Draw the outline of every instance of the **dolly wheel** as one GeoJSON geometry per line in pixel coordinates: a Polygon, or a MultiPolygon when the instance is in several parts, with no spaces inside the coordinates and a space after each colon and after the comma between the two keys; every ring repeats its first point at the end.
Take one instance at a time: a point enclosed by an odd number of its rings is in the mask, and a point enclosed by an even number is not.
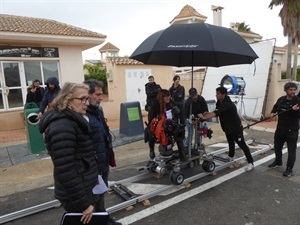
{"type": "Polygon", "coordinates": [[[151,161],[150,160],[147,164],[147,167],[148,171],[152,172],[153,173],[157,172],[156,171],[156,166],[157,166],[155,162],[151,161]]]}
{"type": "Polygon", "coordinates": [[[215,163],[212,161],[210,161],[204,160],[202,164],[202,169],[207,172],[213,172],[215,168],[215,163]]]}
{"type": "Polygon", "coordinates": [[[178,185],[182,184],[184,180],[184,175],[181,173],[175,172],[171,172],[170,176],[170,180],[173,184],[178,185]]]}

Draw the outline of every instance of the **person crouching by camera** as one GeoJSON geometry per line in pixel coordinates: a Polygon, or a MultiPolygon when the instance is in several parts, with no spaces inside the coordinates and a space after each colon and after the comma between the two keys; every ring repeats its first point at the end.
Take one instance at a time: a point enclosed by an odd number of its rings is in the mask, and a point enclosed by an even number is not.
{"type": "MultiPolygon", "coordinates": [[[[174,121],[175,124],[180,124],[180,118],[183,114],[175,104],[171,101],[171,97],[169,91],[165,89],[163,89],[159,91],[157,98],[153,103],[151,109],[150,107],[149,116],[149,120],[148,122],[150,126],[152,122],[156,120],[158,121],[164,118],[169,119],[174,121]]],[[[184,161],[185,159],[184,147],[183,143],[184,137],[184,128],[182,134],[176,135],[177,136],[175,140],[179,151],[179,157],[181,161],[184,161]]],[[[148,140],[148,142],[150,150],[150,158],[153,159],[155,158],[154,146],[155,146],[156,139],[158,138],[156,134],[154,138],[154,136],[153,131],[148,140]]]]}
{"type": "MultiPolygon", "coordinates": [[[[189,98],[186,100],[185,105],[185,109],[184,109],[186,121],[186,128],[188,135],[186,139],[185,138],[184,146],[188,148],[190,144],[191,146],[191,141],[193,136],[194,130],[192,126],[195,126],[196,122],[196,118],[199,118],[198,115],[200,113],[208,112],[208,107],[206,101],[203,97],[199,95],[196,88],[191,88],[189,91],[189,98]]],[[[199,134],[197,137],[197,140],[198,148],[201,143],[201,139],[199,134]]]]}

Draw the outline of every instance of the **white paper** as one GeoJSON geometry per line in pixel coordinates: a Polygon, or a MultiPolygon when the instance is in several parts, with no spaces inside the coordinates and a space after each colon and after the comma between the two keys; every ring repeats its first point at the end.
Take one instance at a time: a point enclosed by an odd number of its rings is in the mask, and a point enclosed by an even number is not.
{"type": "Polygon", "coordinates": [[[98,181],[99,183],[94,187],[92,191],[93,191],[93,194],[101,194],[105,193],[108,189],[105,183],[100,175],[98,175],[98,181]]]}
{"type": "Polygon", "coordinates": [[[167,110],[166,113],[167,119],[172,119],[172,114],[171,110],[167,110]]]}

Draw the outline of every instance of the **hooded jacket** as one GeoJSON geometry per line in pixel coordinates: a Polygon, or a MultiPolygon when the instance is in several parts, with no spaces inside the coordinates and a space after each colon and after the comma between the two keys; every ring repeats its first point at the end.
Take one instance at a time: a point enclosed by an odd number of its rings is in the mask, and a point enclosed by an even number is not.
{"type": "Polygon", "coordinates": [[[218,100],[216,104],[216,110],[213,112],[220,118],[220,122],[222,130],[226,133],[228,133],[228,134],[233,132],[240,128],[242,126],[240,118],[237,112],[237,109],[235,105],[231,100],[229,96],[226,96],[222,102],[218,100]]]}
{"type": "Polygon", "coordinates": [[[54,167],[53,171],[55,187],[55,198],[59,200],[64,206],[64,203],[70,203],[74,208],[74,212],[82,212],[90,206],[95,204],[95,197],[92,192],[92,190],[98,182],[97,166],[94,151],[93,142],[90,136],[91,131],[88,123],[84,118],[84,117],[75,112],[68,109],[59,112],[55,110],[50,110],[45,113],[40,122],[39,127],[40,132],[45,134],[45,142],[48,152],[51,157],[54,167]]]}
{"type": "Polygon", "coordinates": [[[40,102],[39,112],[44,113],[44,112],[46,108],[53,100],[60,90],[59,82],[57,78],[55,77],[49,77],[47,80],[46,84],[47,86],[47,90],[43,97],[41,104],[40,102]],[[55,86],[54,90],[50,90],[49,85],[49,83],[54,84],[55,86]]]}

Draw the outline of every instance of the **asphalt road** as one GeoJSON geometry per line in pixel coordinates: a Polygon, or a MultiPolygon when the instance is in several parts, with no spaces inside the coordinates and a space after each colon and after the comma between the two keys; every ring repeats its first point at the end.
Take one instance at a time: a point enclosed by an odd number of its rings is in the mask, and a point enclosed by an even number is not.
{"type": "MultiPolygon", "coordinates": [[[[237,168],[233,169],[227,168],[219,172],[214,176],[210,175],[193,182],[189,188],[185,188],[176,192],[151,198],[149,207],[139,203],[131,210],[128,211],[124,209],[112,214],[115,219],[120,221],[124,224],[141,224],[145,225],[152,224],[168,224],[177,225],[181,224],[190,225],[200,224],[209,225],[300,225],[300,165],[299,160],[300,156],[299,147],[297,153],[298,158],[294,170],[295,176],[287,178],[282,176],[285,166],[274,169],[270,169],[266,166],[272,161],[273,151],[269,151],[264,155],[259,155],[255,157],[255,169],[250,172],[244,172],[244,168],[237,168]],[[270,155],[269,162],[264,159],[270,155]]],[[[9,213],[53,200],[53,189],[49,189],[45,187],[2,197],[0,199],[0,215],[5,215],[9,213]]],[[[23,225],[25,224],[36,225],[44,224],[59,225],[61,217],[64,212],[63,208],[54,208],[6,223],[8,225],[23,225]]],[[[111,170],[110,180],[120,180],[140,173],[137,168],[146,164],[147,161],[111,170]]],[[[251,137],[268,142],[272,142],[273,137],[272,133],[257,131],[248,131],[247,140],[251,137]]],[[[167,176],[160,179],[153,178],[140,182],[146,185],[164,185],[171,184],[167,176]]],[[[114,194],[108,194],[106,200],[107,208],[122,202],[121,198],[114,194]]],[[[183,171],[186,177],[202,172],[201,166],[193,168],[188,168],[183,171]]],[[[287,154],[284,154],[284,163],[286,160],[287,154]]],[[[239,149],[236,154],[241,154],[239,149]]]]}

